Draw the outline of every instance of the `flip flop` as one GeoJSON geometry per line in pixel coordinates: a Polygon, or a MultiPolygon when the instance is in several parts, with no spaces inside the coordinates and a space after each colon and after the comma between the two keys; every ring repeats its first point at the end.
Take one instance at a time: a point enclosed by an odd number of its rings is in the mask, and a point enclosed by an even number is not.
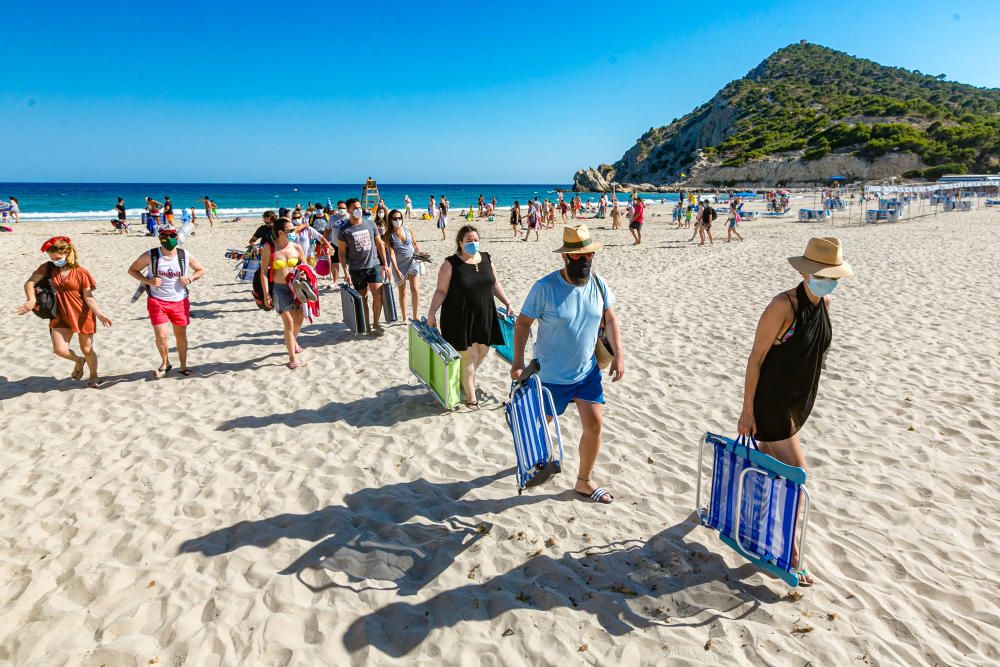
{"type": "Polygon", "coordinates": [[[303,351],[303,349],[299,346],[297,345],[295,348],[295,353],[298,354],[302,353],[303,351]]]}
{"type": "Polygon", "coordinates": [[[293,370],[300,368],[303,364],[304,363],[300,362],[296,361],[297,362],[288,362],[286,365],[288,369],[293,370]]]}
{"type": "Polygon", "coordinates": [[[153,372],[153,379],[159,379],[167,375],[172,368],[173,367],[169,364],[165,367],[160,367],[153,372]]]}
{"type": "Polygon", "coordinates": [[[602,487],[598,487],[595,491],[589,494],[585,492],[576,491],[577,494],[589,499],[595,503],[607,505],[611,504],[615,499],[611,492],[602,487]],[[603,500],[608,497],[607,501],[603,500]]]}
{"type": "Polygon", "coordinates": [[[88,388],[96,389],[101,387],[103,383],[99,378],[90,379],[87,383],[88,388]]]}
{"type": "Polygon", "coordinates": [[[798,579],[798,587],[811,587],[814,583],[811,576],[806,568],[804,568],[797,573],[798,579]]]}
{"type": "Polygon", "coordinates": [[[193,369],[188,368],[184,368],[179,371],[179,374],[185,377],[189,377],[193,375],[194,373],[193,369]]]}

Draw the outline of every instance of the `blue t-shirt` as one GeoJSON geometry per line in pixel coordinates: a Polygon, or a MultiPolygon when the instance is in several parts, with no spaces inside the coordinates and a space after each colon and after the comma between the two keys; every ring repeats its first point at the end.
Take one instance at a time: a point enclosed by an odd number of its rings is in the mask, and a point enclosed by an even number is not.
{"type": "Polygon", "coordinates": [[[560,271],[555,271],[539,280],[533,285],[521,310],[525,316],[538,320],[538,331],[533,350],[541,365],[540,377],[543,382],[557,384],[571,384],[581,381],[592,371],[596,363],[594,351],[603,310],[615,304],[614,294],[603,279],[594,277],[583,286],[570,285],[562,276],[560,271]],[[606,292],[606,307],[597,280],[601,282],[606,292]]]}

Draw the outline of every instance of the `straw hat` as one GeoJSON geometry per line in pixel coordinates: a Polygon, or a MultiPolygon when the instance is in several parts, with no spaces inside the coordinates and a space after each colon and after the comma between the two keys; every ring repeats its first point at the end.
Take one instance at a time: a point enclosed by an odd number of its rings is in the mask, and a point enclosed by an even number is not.
{"type": "Polygon", "coordinates": [[[565,226],[563,234],[563,245],[553,252],[564,254],[586,253],[595,252],[603,248],[603,244],[593,240],[587,227],[584,223],[576,226],[565,226]]]}
{"type": "Polygon", "coordinates": [[[843,258],[842,248],[839,239],[831,237],[810,238],[803,256],[788,257],[789,262],[799,273],[825,278],[840,278],[853,275],[853,271],[850,266],[843,258]]]}

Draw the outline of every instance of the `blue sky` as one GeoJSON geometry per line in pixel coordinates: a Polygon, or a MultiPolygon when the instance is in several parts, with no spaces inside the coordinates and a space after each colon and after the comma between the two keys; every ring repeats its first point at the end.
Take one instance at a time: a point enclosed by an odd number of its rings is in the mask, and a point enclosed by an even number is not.
{"type": "Polygon", "coordinates": [[[568,183],[577,168],[616,160],[648,127],[666,124],[710,98],[723,84],[740,77],[775,50],[802,38],[866,58],[980,86],[1000,87],[1000,10],[996,0],[964,2],[778,1],[696,3],[629,2],[618,11],[608,2],[492,2],[430,3],[376,2],[335,4],[302,0],[294,2],[71,2],[12,2],[4,9],[0,99],[0,136],[7,159],[0,160],[0,181],[354,182],[371,173],[385,183],[568,183]]]}

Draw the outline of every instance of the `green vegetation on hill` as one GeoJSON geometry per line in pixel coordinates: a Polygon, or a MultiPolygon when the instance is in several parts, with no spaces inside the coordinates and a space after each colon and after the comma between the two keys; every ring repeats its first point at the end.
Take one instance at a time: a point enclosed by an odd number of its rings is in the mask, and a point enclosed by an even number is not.
{"type": "Polygon", "coordinates": [[[756,158],[797,150],[804,160],[817,159],[834,152],[848,152],[871,159],[893,151],[906,151],[918,155],[929,168],[906,175],[934,178],[945,172],[994,171],[1000,166],[1000,90],[979,88],[893,67],[887,67],[818,45],[796,44],[777,51],[743,78],[730,83],[710,102],[666,127],[649,130],[638,142],[638,162],[644,172],[678,171],[692,159],[690,147],[679,145],[684,130],[709,113],[726,108],[733,119],[721,142],[702,148],[703,155],[721,166],[737,166],[756,158]]]}

